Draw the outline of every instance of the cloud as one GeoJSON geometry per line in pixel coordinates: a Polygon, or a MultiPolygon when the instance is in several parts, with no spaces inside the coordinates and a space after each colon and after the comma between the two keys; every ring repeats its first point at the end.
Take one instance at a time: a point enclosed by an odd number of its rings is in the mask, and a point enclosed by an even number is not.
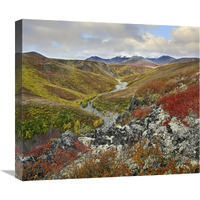
{"type": "Polygon", "coordinates": [[[193,27],[178,27],[172,29],[171,36],[169,39],[164,37],[164,35],[160,34],[162,26],[159,29],[160,36],[152,34],[150,30],[154,29],[154,33],[158,28],[158,26],[152,25],[137,25],[125,24],[105,23],[75,22],[55,21],[33,20],[23,20],[23,42],[24,52],[31,51],[37,51],[49,57],[71,59],[84,59],[93,55],[95,55],[107,58],[118,56],[124,56],[141,55],[146,57],[159,56],[165,54],[177,57],[184,56],[199,56],[199,28],[193,27]]]}
{"type": "Polygon", "coordinates": [[[149,57],[156,56],[160,56],[164,54],[166,55],[170,55],[176,57],[194,56],[198,57],[199,55],[199,28],[193,27],[177,27],[179,28],[174,28],[171,35],[171,37],[168,41],[165,37],[159,36],[157,37],[152,34],[147,32],[142,34],[143,41],[138,41],[133,38],[129,38],[125,39],[125,42],[127,46],[132,46],[132,50],[136,52],[141,55],[149,57]]]}
{"type": "Polygon", "coordinates": [[[175,52],[179,52],[179,54],[189,56],[195,55],[193,56],[199,56],[199,28],[197,27],[180,27],[172,30],[172,36],[168,43],[168,47],[169,46],[171,51],[175,53],[175,52]]]}
{"type": "Polygon", "coordinates": [[[111,36],[110,38],[106,38],[102,40],[102,44],[103,43],[109,42],[112,38],[111,36]]]}
{"type": "Polygon", "coordinates": [[[173,29],[172,34],[172,42],[173,40],[177,43],[195,43],[199,42],[199,28],[197,27],[178,27],[180,28],[173,29]]]}

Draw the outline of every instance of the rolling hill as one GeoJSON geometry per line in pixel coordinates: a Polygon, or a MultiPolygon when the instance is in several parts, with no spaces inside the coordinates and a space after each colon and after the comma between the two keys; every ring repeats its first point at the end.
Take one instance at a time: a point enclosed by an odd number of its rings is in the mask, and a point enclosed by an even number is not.
{"type": "Polygon", "coordinates": [[[195,74],[199,71],[199,61],[194,61],[192,62],[177,63],[160,66],[154,69],[147,71],[144,73],[137,76],[131,76],[128,80],[129,83],[127,88],[121,91],[104,95],[95,99],[93,103],[97,109],[104,110],[109,110],[115,112],[120,112],[126,109],[129,104],[131,97],[135,96],[136,92],[139,88],[143,88],[143,95],[142,99],[149,98],[147,101],[151,102],[151,98],[155,98],[154,100],[158,98],[162,95],[161,91],[165,93],[167,90],[166,88],[170,87],[174,84],[175,86],[182,85],[184,88],[191,84],[198,83],[198,75],[195,74]],[[150,87],[150,92],[144,89],[150,87]],[[160,90],[157,92],[156,88],[160,90]]]}
{"type": "MultiPolygon", "coordinates": [[[[54,137],[54,129],[60,133],[65,130],[70,130],[78,134],[84,134],[95,127],[103,123],[101,118],[80,108],[80,105],[87,105],[88,101],[102,93],[107,92],[114,89],[117,82],[116,77],[120,78],[124,81],[128,82],[128,87],[123,90],[103,95],[96,98],[93,102],[93,106],[100,110],[107,110],[115,112],[121,112],[126,109],[131,99],[136,93],[138,89],[142,87],[147,88],[156,83],[160,85],[169,85],[176,80],[180,80],[177,84],[187,84],[193,83],[190,75],[198,72],[198,61],[169,64],[152,68],[139,65],[151,64],[155,65],[153,62],[141,57],[133,57],[129,60],[124,61],[132,64],[121,65],[107,64],[94,61],[66,60],[48,58],[34,52],[22,54],[23,61],[22,72],[18,65],[16,65],[16,73],[19,77],[23,74],[23,78],[16,80],[16,132],[19,138],[30,140],[29,146],[33,142],[32,138],[37,141],[36,135],[44,136],[48,131],[52,132],[47,137],[54,137]],[[23,116],[22,115],[20,108],[21,102],[23,106],[23,116]],[[183,75],[188,82],[181,82],[183,75]],[[138,66],[133,66],[134,62],[138,66]],[[189,76],[187,80],[187,73],[189,76]],[[22,92],[22,99],[20,95],[22,92]],[[23,130],[20,129],[22,125],[23,130]],[[23,118],[23,122],[20,120],[23,118]]],[[[151,96],[156,98],[162,94],[154,92],[151,96]]],[[[144,99],[147,97],[140,97],[144,99]]],[[[149,94],[145,92],[143,94],[149,94]]]]}
{"type": "MultiPolygon", "coordinates": [[[[16,153],[15,157],[16,167],[16,177],[25,180],[44,180],[66,178],[102,177],[148,175],[199,173],[199,145],[198,141],[199,125],[199,60],[188,62],[189,59],[179,59],[177,63],[160,65],[159,66],[152,61],[136,56],[122,62],[128,64],[108,64],[95,61],[65,60],[48,58],[35,52],[30,52],[23,54],[16,54],[16,113],[15,117],[16,133],[16,153]],[[153,64],[157,67],[148,67],[153,64]]],[[[171,58],[164,57],[157,62],[168,62],[171,58]]]]}
{"type": "Polygon", "coordinates": [[[101,62],[94,61],[78,60],[60,60],[60,62],[61,62],[68,65],[87,72],[92,72],[96,74],[100,74],[104,76],[111,77],[109,76],[116,77],[117,74],[116,73],[113,69],[111,69],[109,65],[105,63],[101,62]]]}
{"type": "Polygon", "coordinates": [[[30,52],[20,55],[16,55],[18,61],[22,55],[23,64],[22,68],[16,64],[16,73],[18,78],[16,80],[16,132],[18,139],[22,138],[27,140],[21,144],[21,149],[28,150],[35,145],[39,145],[33,141],[43,142],[46,141],[65,130],[70,130],[76,132],[78,135],[81,131],[82,134],[95,127],[103,123],[99,117],[80,108],[80,104],[86,104],[90,99],[99,94],[114,89],[117,82],[115,79],[113,70],[104,64],[95,62],[66,60],[47,58],[39,54],[30,52]],[[21,103],[23,106],[23,116],[21,111],[21,103]],[[21,79],[21,75],[24,77],[21,79]],[[23,122],[21,121],[23,117],[23,122]]]}

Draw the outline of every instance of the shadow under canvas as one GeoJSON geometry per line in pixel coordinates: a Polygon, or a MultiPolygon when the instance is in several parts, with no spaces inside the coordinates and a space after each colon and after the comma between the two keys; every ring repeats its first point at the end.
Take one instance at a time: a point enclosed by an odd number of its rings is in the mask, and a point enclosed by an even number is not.
{"type": "Polygon", "coordinates": [[[1,171],[14,177],[15,177],[15,170],[3,170],[1,171]]]}

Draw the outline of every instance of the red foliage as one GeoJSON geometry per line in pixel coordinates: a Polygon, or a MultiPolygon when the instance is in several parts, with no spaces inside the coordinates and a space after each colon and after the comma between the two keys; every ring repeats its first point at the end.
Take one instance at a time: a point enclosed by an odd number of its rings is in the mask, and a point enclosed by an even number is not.
{"type": "Polygon", "coordinates": [[[136,95],[137,95],[141,96],[142,94],[147,92],[154,93],[163,94],[170,91],[176,87],[177,87],[177,83],[173,81],[170,81],[170,78],[164,78],[162,79],[154,80],[154,81],[144,85],[137,90],[136,95]]]}
{"type": "Polygon", "coordinates": [[[159,124],[167,127],[170,122],[170,120],[167,120],[163,122],[159,122],[161,123],[159,124]]]}
{"type": "Polygon", "coordinates": [[[42,144],[44,145],[40,145],[31,149],[32,150],[23,154],[25,156],[32,156],[30,155],[37,157],[38,157],[44,154],[45,153],[49,153],[47,152],[51,150],[49,149],[51,145],[52,144],[42,144]]]}
{"type": "Polygon", "coordinates": [[[77,155],[79,152],[86,153],[89,149],[90,148],[77,141],[75,142],[74,143],[74,148],[68,151],[67,150],[58,148],[59,149],[52,149],[49,144],[47,145],[42,145],[31,150],[26,156],[31,155],[35,157],[36,161],[30,163],[24,166],[23,167],[23,180],[29,180],[48,179],[52,173],[59,173],[60,170],[65,166],[70,163],[74,160],[77,159],[77,155]],[[49,156],[49,159],[44,157],[49,156]]]}
{"type": "Polygon", "coordinates": [[[129,154],[132,155],[133,160],[137,163],[138,167],[138,171],[133,175],[152,175],[173,174],[194,173],[200,172],[199,171],[199,162],[193,165],[190,158],[186,158],[185,156],[181,156],[176,154],[169,157],[165,157],[165,154],[163,154],[161,146],[161,138],[159,137],[154,137],[151,144],[155,144],[150,147],[147,144],[147,138],[143,139],[139,142],[134,145],[135,149],[129,151],[129,154]],[[184,158],[184,162],[181,166],[178,160],[184,158]]]}
{"type": "Polygon", "coordinates": [[[199,116],[199,84],[195,84],[197,85],[190,86],[187,90],[173,94],[166,96],[163,97],[156,102],[157,105],[162,104],[162,106],[163,110],[168,111],[170,116],[174,116],[178,119],[181,120],[186,126],[186,123],[182,120],[192,112],[197,115],[199,116]]]}
{"type": "Polygon", "coordinates": [[[87,156],[87,158],[82,160],[82,164],[81,166],[77,165],[79,164],[73,163],[73,169],[70,175],[71,178],[82,178],[103,177],[110,177],[125,176],[129,176],[132,174],[132,170],[129,168],[128,164],[123,161],[119,156],[119,152],[117,152],[113,146],[111,149],[104,151],[100,151],[98,154],[94,154],[90,152],[87,156]]]}
{"type": "Polygon", "coordinates": [[[138,118],[141,118],[147,116],[149,114],[150,108],[141,108],[141,110],[139,106],[137,109],[132,112],[132,115],[138,118]]]}
{"type": "Polygon", "coordinates": [[[182,121],[182,122],[185,126],[189,127],[189,125],[186,121],[182,121]]]}

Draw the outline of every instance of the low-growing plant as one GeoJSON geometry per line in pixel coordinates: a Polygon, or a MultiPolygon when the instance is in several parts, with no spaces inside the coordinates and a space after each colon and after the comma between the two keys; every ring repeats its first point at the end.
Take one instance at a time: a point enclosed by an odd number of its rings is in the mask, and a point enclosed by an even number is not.
{"type": "Polygon", "coordinates": [[[171,117],[175,116],[176,117],[183,122],[183,120],[184,118],[192,113],[199,116],[199,84],[197,84],[187,88],[185,91],[180,91],[176,93],[169,95],[167,95],[163,97],[156,102],[157,105],[162,105],[163,110],[167,111],[171,117]]]}
{"type": "Polygon", "coordinates": [[[182,155],[176,155],[178,154],[170,155],[166,155],[162,152],[161,145],[161,138],[159,137],[154,137],[151,142],[151,143],[150,147],[149,145],[146,138],[139,141],[134,145],[134,150],[128,150],[127,153],[131,155],[132,155],[133,161],[138,164],[137,165],[138,167],[136,171],[134,171],[134,175],[154,175],[173,174],[192,173],[196,173],[199,172],[199,165],[198,161],[196,164],[191,164],[191,159],[185,157],[182,155]],[[184,162],[180,165],[180,160],[184,157],[184,162]]]}
{"type": "Polygon", "coordinates": [[[82,113],[83,111],[79,112],[78,110],[71,108],[72,109],[62,108],[64,109],[58,108],[54,108],[42,106],[37,106],[31,105],[33,106],[24,106],[23,109],[23,119],[19,111],[16,111],[16,132],[19,138],[28,139],[32,138],[34,134],[35,135],[43,135],[47,133],[50,128],[60,129],[61,133],[67,130],[80,133],[86,129],[88,129],[86,131],[96,128],[94,122],[98,120],[98,125],[102,124],[103,123],[100,117],[88,114],[89,113],[82,113]]]}
{"type": "Polygon", "coordinates": [[[97,98],[93,101],[93,108],[94,106],[97,110],[104,111],[108,111],[120,113],[125,110],[128,106],[130,102],[130,99],[113,99],[105,100],[103,96],[101,96],[97,98]]]}
{"type": "Polygon", "coordinates": [[[150,108],[146,107],[148,108],[141,108],[139,107],[133,111],[132,114],[134,116],[138,118],[142,118],[148,115],[150,111],[150,108]]]}
{"type": "Polygon", "coordinates": [[[70,175],[70,178],[84,178],[103,177],[110,177],[125,176],[129,176],[131,175],[131,171],[127,163],[123,162],[121,158],[117,158],[118,154],[114,148],[112,148],[104,152],[100,151],[97,155],[91,154],[90,154],[82,161],[82,165],[80,167],[79,165],[74,163],[73,165],[73,169],[70,175]]]}
{"type": "Polygon", "coordinates": [[[35,161],[31,161],[23,166],[19,165],[21,164],[16,160],[16,164],[17,168],[20,167],[17,170],[18,173],[21,166],[22,170],[23,174],[18,174],[18,176],[22,175],[22,180],[32,180],[51,179],[51,174],[55,174],[55,175],[59,173],[61,169],[76,159],[79,152],[84,153],[88,152],[87,151],[87,146],[84,146],[81,142],[77,141],[73,143],[74,148],[70,150],[63,149],[57,148],[59,149],[52,149],[50,144],[44,145],[34,148],[29,152],[23,155],[26,156],[30,155],[35,158],[35,161]]]}
{"type": "Polygon", "coordinates": [[[170,120],[166,120],[162,122],[161,120],[160,125],[162,125],[168,127],[168,125],[170,122],[170,120]]]}

